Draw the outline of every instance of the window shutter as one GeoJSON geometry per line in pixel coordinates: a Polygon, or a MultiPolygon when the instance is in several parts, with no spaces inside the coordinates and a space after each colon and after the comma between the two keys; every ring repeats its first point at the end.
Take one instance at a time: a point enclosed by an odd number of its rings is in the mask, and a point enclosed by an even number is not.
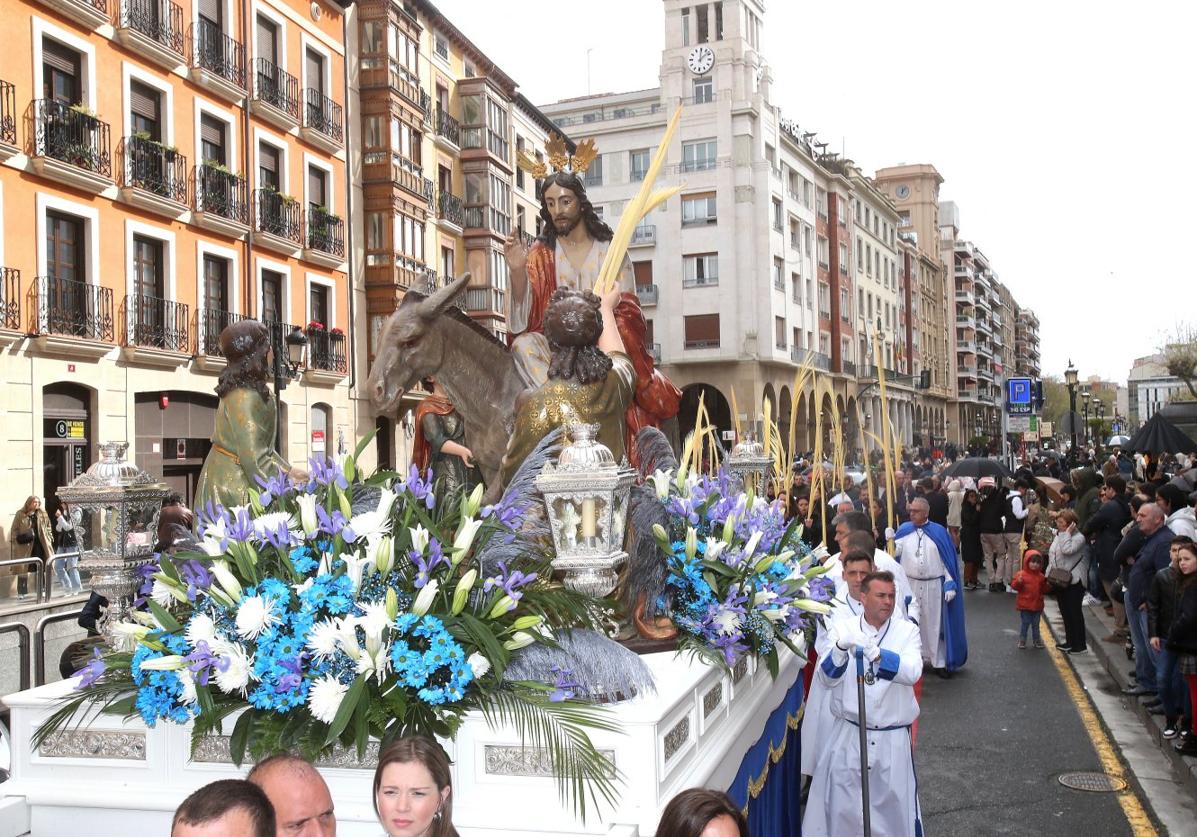
{"type": "Polygon", "coordinates": [[[216,146],[223,148],[224,144],[225,130],[225,124],[219,120],[206,114],[202,114],[200,123],[201,141],[216,146]]]}
{"type": "Polygon", "coordinates": [[[263,171],[271,173],[277,178],[279,170],[278,150],[271,145],[261,144],[259,150],[259,166],[263,171]]]}
{"type": "Polygon", "coordinates": [[[198,0],[198,14],[212,23],[219,27],[222,22],[222,3],[218,0],[198,0]]]}
{"type": "Polygon", "coordinates": [[[694,342],[702,342],[719,341],[719,314],[705,314],[703,315],[693,315],[685,317],[685,339],[687,343],[694,342]]]}
{"type": "Polygon", "coordinates": [[[305,60],[306,68],[306,84],[309,89],[314,89],[324,96],[324,73],[323,69],[324,65],[323,56],[309,48],[306,52],[305,60]]]}
{"type": "Polygon", "coordinates": [[[80,62],[78,53],[66,46],[49,38],[44,38],[42,54],[44,64],[62,72],[67,73],[77,78],[80,74],[79,66],[80,62]]]}
{"type": "Polygon", "coordinates": [[[310,166],[308,172],[308,202],[314,205],[327,206],[325,190],[325,173],[318,168],[310,166]]]}
{"type": "Polygon", "coordinates": [[[264,17],[258,15],[257,22],[257,57],[266,59],[273,64],[278,65],[278,58],[276,49],[277,37],[275,25],[264,17]]]}
{"type": "Polygon", "coordinates": [[[651,261],[638,261],[633,263],[635,283],[636,287],[643,287],[653,285],[653,267],[651,261]]]}
{"type": "Polygon", "coordinates": [[[148,120],[156,123],[160,121],[160,92],[140,82],[133,80],[130,83],[130,97],[129,104],[131,112],[148,120]]]}

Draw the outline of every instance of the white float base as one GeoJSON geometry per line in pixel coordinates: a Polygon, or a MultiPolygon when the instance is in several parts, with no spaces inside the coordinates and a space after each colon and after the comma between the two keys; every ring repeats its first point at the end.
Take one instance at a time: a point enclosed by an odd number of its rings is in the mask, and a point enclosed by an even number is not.
{"type": "MultiPolygon", "coordinates": [[[[617,704],[612,709],[624,734],[596,733],[591,736],[597,747],[610,753],[623,778],[618,805],[593,811],[584,824],[561,806],[554,783],[537,752],[521,748],[519,738],[510,729],[491,729],[480,716],[471,715],[446,747],[454,763],[454,820],[463,837],[542,837],[547,834],[631,837],[654,835],[661,812],[677,791],[698,786],[727,789],[748,749],[760,736],[767,718],[793,684],[804,661],[781,649],[780,673],[776,680],[750,662],[742,662],[732,676],[674,653],[644,656],[656,679],[658,693],[617,704]]],[[[3,700],[12,710],[13,778],[0,786],[0,837],[58,835],[86,832],[90,837],[167,834],[174,809],[190,792],[215,779],[243,776],[246,771],[227,762],[227,739],[209,739],[194,759],[190,747],[190,727],[164,723],[150,730],[139,721],[124,723],[119,717],[101,716],[84,729],[70,732],[32,752],[29,744],[34,730],[53,711],[55,699],[69,691],[72,680],[10,695],[3,700]]],[[[340,837],[377,836],[381,830],[371,809],[373,750],[362,765],[354,752],[320,768],[334,797],[340,837]]]]}

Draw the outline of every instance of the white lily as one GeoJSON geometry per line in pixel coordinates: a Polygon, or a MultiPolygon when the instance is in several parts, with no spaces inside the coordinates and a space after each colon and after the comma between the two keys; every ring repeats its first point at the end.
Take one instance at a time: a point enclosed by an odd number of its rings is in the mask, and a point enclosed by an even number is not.
{"type": "Polygon", "coordinates": [[[227,550],[227,542],[220,538],[214,538],[210,536],[206,536],[199,544],[199,548],[210,557],[219,557],[225,554],[227,550]]]}
{"type": "Polygon", "coordinates": [[[129,613],[130,618],[142,625],[152,630],[162,630],[161,626],[152,612],[148,611],[134,610],[129,613]]]}
{"type": "Polygon", "coordinates": [[[670,484],[673,479],[673,469],[663,470],[657,469],[649,478],[653,484],[657,498],[660,500],[668,500],[670,484]]]}
{"type": "Polygon", "coordinates": [[[237,603],[241,600],[243,593],[241,586],[237,579],[229,569],[227,562],[223,560],[217,560],[212,563],[211,570],[217,582],[231,602],[237,603]]]}
{"type": "Polygon", "coordinates": [[[687,559],[694,559],[697,551],[697,531],[692,527],[687,527],[684,549],[687,559]]]}
{"type": "Polygon", "coordinates": [[[809,599],[798,599],[793,602],[793,605],[804,611],[820,614],[826,614],[831,612],[831,606],[827,603],[817,601],[809,599]]]}
{"type": "Polygon", "coordinates": [[[788,618],[791,609],[789,605],[785,605],[779,608],[772,608],[761,611],[765,617],[772,622],[781,622],[788,618]]]}
{"type": "Polygon", "coordinates": [[[385,603],[377,602],[365,605],[363,615],[357,618],[357,625],[361,627],[365,636],[365,645],[362,652],[357,659],[357,670],[359,674],[373,674],[381,685],[390,666],[390,643],[385,642],[385,634],[392,621],[386,611],[385,603]]]}
{"type": "Polygon", "coordinates": [[[527,631],[518,631],[513,634],[511,639],[504,642],[504,648],[513,651],[530,645],[536,641],[535,636],[527,631]]]}
{"type": "Polygon", "coordinates": [[[384,575],[390,571],[394,564],[394,545],[392,536],[385,535],[367,541],[367,555],[369,561],[379,573],[384,575]]]}
{"type": "Polygon", "coordinates": [[[744,554],[744,559],[747,560],[752,556],[760,542],[763,533],[759,531],[755,531],[751,536],[745,547],[744,554]]]}
{"type": "Polygon", "coordinates": [[[467,664],[471,667],[475,679],[479,679],[487,674],[491,668],[490,662],[484,655],[479,652],[473,652],[467,659],[467,664]]]}
{"type": "Polygon", "coordinates": [[[482,521],[473,518],[469,518],[463,521],[457,532],[451,551],[451,565],[456,566],[469,550],[478,531],[482,525],[482,521]]]}
{"type": "Polygon", "coordinates": [[[160,579],[155,579],[152,584],[151,595],[152,600],[163,607],[166,608],[176,601],[187,602],[188,600],[186,594],[180,591],[171,584],[160,579]]]}
{"type": "Polygon", "coordinates": [[[411,536],[412,549],[422,555],[425,551],[430,541],[430,532],[422,526],[423,525],[418,523],[416,527],[409,527],[409,532],[411,536]]]}
{"type": "Polygon", "coordinates": [[[461,518],[470,518],[476,515],[480,509],[484,486],[480,482],[467,497],[463,497],[461,504],[461,518]]]}
{"type": "Polygon", "coordinates": [[[754,607],[758,607],[762,605],[766,605],[777,599],[777,593],[768,589],[759,591],[754,594],[752,605],[754,607]]]}
{"type": "Polygon", "coordinates": [[[430,608],[439,590],[439,580],[433,579],[428,582],[420,591],[415,600],[411,608],[411,612],[418,616],[424,616],[430,608]]]}
{"type": "Polygon", "coordinates": [[[358,622],[358,617],[352,616],[345,616],[335,620],[337,642],[342,650],[352,659],[356,661],[361,656],[362,650],[357,640],[356,629],[358,622]]]}
{"type": "Polygon", "coordinates": [[[117,650],[127,652],[135,650],[139,644],[150,632],[150,628],[131,622],[120,622],[115,625],[113,630],[116,641],[117,650]]]}
{"type": "Polygon", "coordinates": [[[725,541],[711,537],[707,537],[705,543],[705,553],[704,557],[708,560],[717,560],[729,545],[725,541]]]}
{"type": "Polygon", "coordinates": [[[147,670],[160,671],[174,671],[186,667],[186,658],[180,655],[164,655],[166,656],[143,661],[140,666],[143,671],[147,670]]]}
{"type": "Polygon", "coordinates": [[[469,593],[475,583],[478,574],[476,569],[470,569],[461,578],[456,586],[452,602],[451,611],[452,615],[458,615],[463,611],[467,601],[469,593]]]}
{"type": "Polygon", "coordinates": [[[371,559],[365,556],[359,556],[354,553],[341,553],[340,558],[344,562],[346,570],[346,575],[350,578],[354,592],[356,593],[360,587],[366,565],[370,563],[371,559]]]}
{"type": "Polygon", "coordinates": [[[317,504],[317,497],[313,494],[300,494],[295,498],[300,510],[300,525],[306,538],[313,538],[319,530],[316,508],[317,504]]]}

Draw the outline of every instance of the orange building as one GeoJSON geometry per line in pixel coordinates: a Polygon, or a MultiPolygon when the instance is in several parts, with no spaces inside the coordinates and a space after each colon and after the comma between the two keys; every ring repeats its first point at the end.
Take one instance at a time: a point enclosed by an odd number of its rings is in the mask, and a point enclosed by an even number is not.
{"type": "Polygon", "coordinates": [[[216,375],[224,365],[217,339],[224,326],[246,316],[267,321],[280,338],[298,327],[308,337],[309,353],[298,379],[283,391],[282,451],[292,462],[335,449],[352,431],[346,332],[354,318],[348,284],[344,8],[328,0],[4,0],[5,57],[0,58],[0,250],[0,407],[5,429],[0,450],[7,471],[0,492],[0,509],[15,511],[29,494],[48,496],[91,464],[98,442],[128,440],[132,459],[190,497],[214,427],[216,375]]]}

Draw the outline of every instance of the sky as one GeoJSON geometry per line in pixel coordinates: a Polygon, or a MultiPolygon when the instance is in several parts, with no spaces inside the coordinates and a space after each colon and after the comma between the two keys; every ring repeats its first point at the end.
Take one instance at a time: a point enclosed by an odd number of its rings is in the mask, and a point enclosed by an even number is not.
{"type": "MultiPolygon", "coordinates": [[[[868,171],[901,163],[933,163],[945,179],[940,199],[956,201],[961,213],[961,236],[980,246],[1020,305],[1034,308],[1040,319],[1043,375],[1061,376],[1070,358],[1084,378],[1124,381],[1135,357],[1152,354],[1192,316],[1183,291],[1195,279],[1191,260],[1177,256],[1191,237],[1197,181],[1193,87],[1197,65],[1188,35],[1197,29],[1197,4],[1174,0],[1142,0],[1133,4],[1074,0],[1015,0],[976,2],[840,0],[819,3],[769,0],[761,49],[773,75],[772,99],[791,118],[868,171]]],[[[541,105],[576,96],[657,87],[664,33],[664,5],[658,0],[606,0],[584,4],[529,0],[501,3],[471,0],[434,0],[439,9],[515,80],[529,100],[541,105]]]]}

